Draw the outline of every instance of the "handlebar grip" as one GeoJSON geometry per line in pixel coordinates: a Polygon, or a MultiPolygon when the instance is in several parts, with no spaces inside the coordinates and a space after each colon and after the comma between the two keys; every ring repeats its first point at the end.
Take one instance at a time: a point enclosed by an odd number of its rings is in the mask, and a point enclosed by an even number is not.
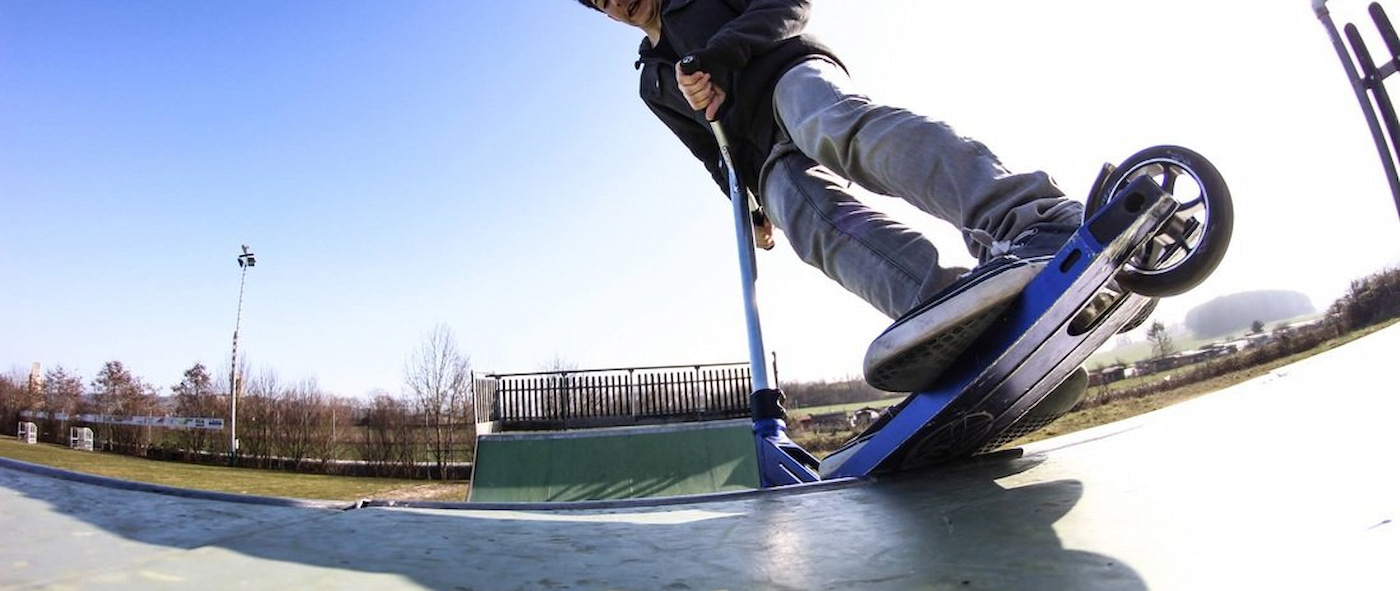
{"type": "Polygon", "coordinates": [[[684,57],[679,61],[679,66],[682,73],[689,75],[703,70],[701,59],[696,55],[692,54],[684,57]]]}

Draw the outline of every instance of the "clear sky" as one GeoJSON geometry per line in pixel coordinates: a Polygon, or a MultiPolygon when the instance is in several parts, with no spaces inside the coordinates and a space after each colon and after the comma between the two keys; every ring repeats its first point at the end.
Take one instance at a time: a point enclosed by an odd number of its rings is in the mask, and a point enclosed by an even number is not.
{"type": "MultiPolygon", "coordinates": [[[[583,368],[738,361],[747,358],[728,205],[700,167],[639,102],[632,63],[640,34],[565,0],[465,1],[258,0],[212,1],[0,0],[0,369],[61,365],[90,381],[105,360],[120,360],[149,383],[168,388],[195,362],[227,372],[239,288],[238,245],[250,244],[259,263],[248,275],[240,347],[254,371],[274,371],[284,382],[314,379],[327,392],[351,396],[402,387],[404,360],[436,324],[448,325],[479,371],[532,371],[560,359],[583,368]]],[[[1156,143],[1186,144],[1211,158],[1225,174],[1236,200],[1235,244],[1216,275],[1195,292],[1163,302],[1158,317],[1171,323],[1210,297],[1248,289],[1295,289],[1323,308],[1355,278],[1400,260],[1396,214],[1367,130],[1332,48],[1306,0],[1062,1],[818,0],[810,29],[836,48],[868,95],[945,120],[991,146],[1012,168],[1049,170],[1072,196],[1082,198],[1100,165],[1156,143]]],[[[760,297],[768,348],[777,351],[783,380],[857,376],[864,348],[888,321],[796,259],[781,241],[777,250],[760,255],[760,297]]],[[[967,258],[952,230],[886,198],[871,199],[934,235],[952,263],[967,258]]],[[[1357,20],[1363,3],[1333,0],[1338,21],[1357,20]]]]}

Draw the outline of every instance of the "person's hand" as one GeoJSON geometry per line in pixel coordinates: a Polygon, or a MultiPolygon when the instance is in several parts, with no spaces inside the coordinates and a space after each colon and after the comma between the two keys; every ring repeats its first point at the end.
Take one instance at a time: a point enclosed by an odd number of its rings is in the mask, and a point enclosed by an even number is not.
{"type": "Polygon", "coordinates": [[[755,213],[754,221],[754,242],[757,247],[765,251],[773,249],[775,245],[774,228],[770,219],[765,215],[761,213],[755,213]]]}
{"type": "Polygon", "coordinates": [[[713,83],[710,74],[700,71],[690,74],[683,73],[678,62],[675,70],[676,78],[681,90],[690,106],[694,110],[699,111],[704,110],[707,121],[714,121],[720,108],[726,97],[725,92],[713,83]]]}

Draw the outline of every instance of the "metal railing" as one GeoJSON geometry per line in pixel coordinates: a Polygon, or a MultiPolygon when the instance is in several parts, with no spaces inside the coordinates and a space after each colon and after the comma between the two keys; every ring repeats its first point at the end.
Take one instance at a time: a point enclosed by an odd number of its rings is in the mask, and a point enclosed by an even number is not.
{"type": "Polygon", "coordinates": [[[527,430],[552,430],[740,418],[749,416],[749,395],[752,390],[752,377],[747,363],[578,370],[552,372],[484,375],[474,377],[478,433],[527,430]]]}
{"type": "Polygon", "coordinates": [[[1357,97],[1381,158],[1397,210],[1400,214],[1400,176],[1397,172],[1397,162],[1400,158],[1400,122],[1384,83],[1385,79],[1400,70],[1400,39],[1381,5],[1377,2],[1370,3],[1368,10],[1387,52],[1382,55],[1384,63],[1377,65],[1357,26],[1349,23],[1344,26],[1345,41],[1336,26],[1326,5],[1329,0],[1312,0],[1313,10],[1326,29],[1330,39],[1341,60],[1348,79],[1357,97]]]}

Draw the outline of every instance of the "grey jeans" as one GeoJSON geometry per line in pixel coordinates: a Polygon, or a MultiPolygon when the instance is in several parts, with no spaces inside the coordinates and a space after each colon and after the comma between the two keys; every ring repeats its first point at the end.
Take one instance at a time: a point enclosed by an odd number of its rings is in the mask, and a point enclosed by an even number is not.
{"type": "Polygon", "coordinates": [[[849,190],[851,181],[874,193],[902,198],[921,210],[961,228],[968,251],[981,262],[1003,252],[1012,239],[1031,226],[1046,223],[1079,224],[1083,214],[1082,204],[1067,200],[1045,172],[1011,174],[983,144],[956,134],[948,125],[902,109],[876,104],[849,89],[850,79],[842,68],[826,60],[814,58],[794,66],[779,79],[774,92],[774,107],[787,139],[776,145],[763,168],[761,194],[766,212],[803,259],[890,317],[895,319],[956,279],[961,269],[940,267],[938,249],[921,234],[858,201],[849,190]]]}

